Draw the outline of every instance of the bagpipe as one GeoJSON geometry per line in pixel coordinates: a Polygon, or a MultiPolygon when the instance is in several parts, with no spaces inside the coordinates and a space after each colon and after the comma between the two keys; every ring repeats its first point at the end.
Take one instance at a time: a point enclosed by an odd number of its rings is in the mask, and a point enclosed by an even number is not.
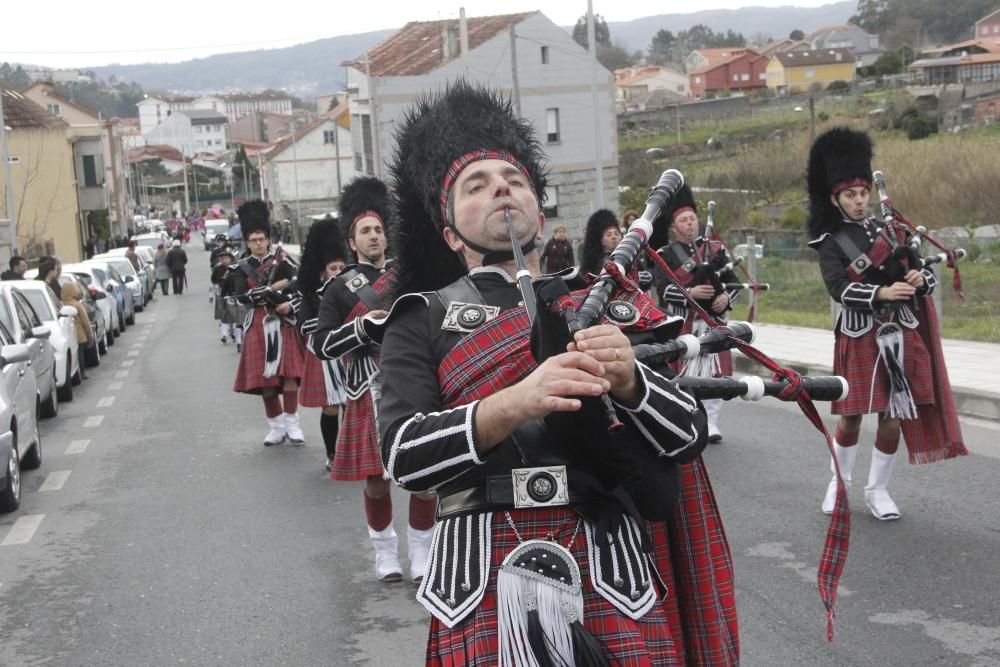
{"type": "Polygon", "coordinates": [[[888,264],[890,277],[894,282],[903,281],[908,270],[918,270],[939,263],[944,264],[953,271],[953,288],[961,301],[965,299],[961,289],[961,281],[958,261],[966,257],[966,251],[961,248],[947,248],[931,236],[925,226],[916,226],[904,217],[893,205],[887,191],[885,176],[882,171],[874,171],[873,181],[879,195],[879,209],[881,216],[881,225],[878,237],[887,243],[892,260],[888,264]],[[925,256],[920,255],[922,244],[924,240],[942,252],[925,256]]]}
{"type": "Polygon", "coordinates": [[[283,262],[287,261],[294,266],[294,263],[279,244],[275,252],[270,266],[265,278],[260,269],[254,271],[242,260],[238,263],[230,266],[230,271],[241,270],[247,277],[264,283],[248,290],[244,293],[227,297],[231,302],[245,305],[258,306],[264,305],[268,307],[269,311],[281,304],[290,302],[297,296],[298,286],[296,278],[284,279],[285,283],[275,288],[274,285],[283,281],[277,279],[277,274],[283,262]]]}
{"type": "MultiPolygon", "coordinates": [[[[747,290],[751,295],[751,302],[749,308],[747,320],[753,322],[756,312],[756,293],[769,290],[769,283],[758,283],[749,273],[744,265],[745,259],[742,255],[735,255],[715,229],[714,216],[717,205],[714,200],[710,200],[707,205],[707,218],[700,248],[706,255],[713,241],[721,247],[721,257],[727,260],[722,266],[716,269],[714,279],[710,278],[708,282],[715,288],[715,296],[733,290],[747,290]],[[731,274],[737,267],[743,275],[747,282],[721,282],[724,276],[731,274]]],[[[749,248],[749,252],[754,252],[755,248],[749,248]]],[[[702,262],[707,262],[703,254],[702,262]]]]}

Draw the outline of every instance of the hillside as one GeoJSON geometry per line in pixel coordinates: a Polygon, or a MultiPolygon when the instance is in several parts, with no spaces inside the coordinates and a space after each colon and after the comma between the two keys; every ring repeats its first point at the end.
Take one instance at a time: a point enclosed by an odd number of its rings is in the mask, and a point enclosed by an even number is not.
{"type": "MultiPolygon", "coordinates": [[[[88,68],[104,79],[113,75],[120,80],[135,81],[148,91],[171,91],[181,93],[195,93],[233,90],[280,89],[305,99],[340,89],[345,75],[339,64],[342,60],[355,58],[393,32],[388,30],[335,37],[283,48],[223,54],[172,64],[113,65],[88,68]]],[[[717,32],[731,29],[742,32],[748,39],[759,34],[783,38],[796,28],[807,33],[827,25],[843,23],[857,10],[855,0],[845,0],[816,8],[789,7],[748,7],[735,10],[708,10],[685,14],[665,14],[609,24],[612,41],[625,45],[628,51],[646,50],[654,34],[662,28],[676,32],[701,23],[717,32]]]]}

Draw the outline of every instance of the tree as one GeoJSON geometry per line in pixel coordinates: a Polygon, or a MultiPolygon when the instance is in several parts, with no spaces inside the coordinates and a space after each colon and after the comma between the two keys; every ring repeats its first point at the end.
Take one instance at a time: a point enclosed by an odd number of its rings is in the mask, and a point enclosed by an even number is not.
{"type": "Polygon", "coordinates": [[[805,37],[805,33],[799,29],[795,29],[790,32],[788,38],[797,41],[802,41],[805,37]]]}
{"type": "MultiPolygon", "coordinates": [[[[605,20],[599,13],[594,16],[595,38],[598,46],[602,46],[611,47],[610,31],[605,20]]],[[[581,15],[573,29],[572,37],[576,42],[585,48],[589,48],[587,25],[587,17],[581,15]]]]}
{"type": "Polygon", "coordinates": [[[674,52],[677,41],[672,32],[661,28],[654,36],[648,49],[648,63],[653,64],[662,65],[670,63],[674,61],[674,52]]]}
{"type": "Polygon", "coordinates": [[[641,57],[641,53],[629,54],[623,46],[616,44],[605,46],[598,43],[596,54],[597,61],[607,69],[613,72],[617,69],[633,66],[637,61],[636,55],[641,57]]]}
{"type": "Polygon", "coordinates": [[[887,51],[880,56],[873,64],[872,68],[875,76],[883,76],[901,73],[903,67],[903,62],[899,53],[894,51],[887,51]]]}

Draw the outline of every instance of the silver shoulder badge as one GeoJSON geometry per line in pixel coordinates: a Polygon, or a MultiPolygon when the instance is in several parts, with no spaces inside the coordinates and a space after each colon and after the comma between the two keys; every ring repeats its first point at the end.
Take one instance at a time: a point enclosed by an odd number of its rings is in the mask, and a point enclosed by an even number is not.
{"type": "Polygon", "coordinates": [[[360,272],[345,283],[350,292],[355,293],[369,284],[367,277],[360,272]]]}
{"type": "Polygon", "coordinates": [[[852,267],[857,274],[861,274],[872,265],[872,261],[866,254],[862,253],[851,264],[852,267]]]}
{"type": "Polygon", "coordinates": [[[457,302],[453,302],[449,304],[441,326],[442,330],[451,331],[459,333],[469,333],[483,324],[496,318],[501,308],[495,306],[457,302]]]}

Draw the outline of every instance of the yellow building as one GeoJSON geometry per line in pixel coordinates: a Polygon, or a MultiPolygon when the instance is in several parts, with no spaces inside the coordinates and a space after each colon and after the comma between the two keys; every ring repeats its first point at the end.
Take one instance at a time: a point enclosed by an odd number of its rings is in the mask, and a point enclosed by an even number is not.
{"type": "MultiPolygon", "coordinates": [[[[7,134],[11,187],[13,194],[13,211],[17,225],[17,252],[31,259],[46,254],[58,255],[65,263],[82,260],[82,249],[73,150],[68,138],[68,124],[15,91],[0,88],[3,99],[5,125],[11,128],[7,134]]],[[[5,178],[0,178],[0,217],[8,218],[5,178]]],[[[7,237],[5,228],[0,231],[0,236],[7,237]]]]}
{"type": "Polygon", "coordinates": [[[843,81],[850,83],[854,81],[856,68],[856,59],[851,49],[836,48],[822,50],[778,52],[772,55],[766,68],[767,88],[779,93],[787,93],[804,92],[814,88],[817,84],[821,88],[825,88],[835,81],[843,81]]]}

